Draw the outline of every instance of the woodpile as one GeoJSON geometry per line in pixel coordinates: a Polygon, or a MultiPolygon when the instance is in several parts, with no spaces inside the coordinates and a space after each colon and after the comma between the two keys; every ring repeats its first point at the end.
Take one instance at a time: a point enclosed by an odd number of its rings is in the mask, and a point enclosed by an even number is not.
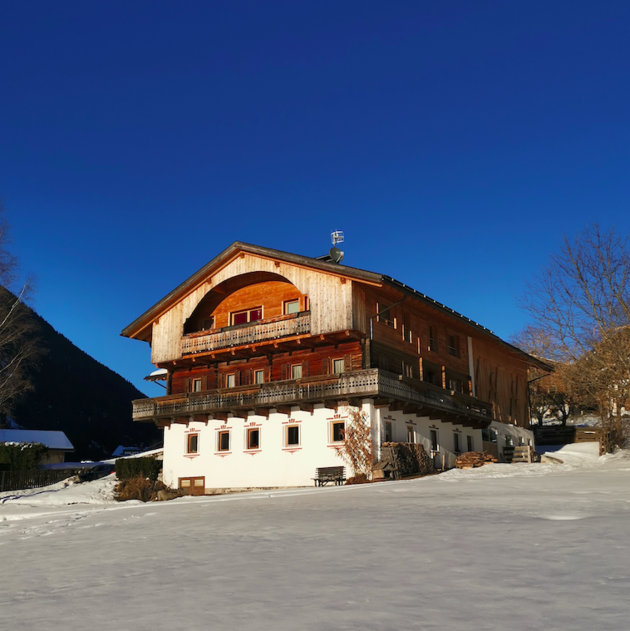
{"type": "Polygon", "coordinates": [[[382,451],[381,460],[374,465],[373,472],[373,479],[401,479],[407,477],[433,474],[435,470],[432,460],[422,445],[410,443],[394,443],[388,442],[382,444],[382,451]]]}
{"type": "Polygon", "coordinates": [[[455,461],[455,467],[461,469],[470,469],[480,467],[490,463],[496,463],[497,459],[485,452],[466,452],[457,457],[455,461]]]}

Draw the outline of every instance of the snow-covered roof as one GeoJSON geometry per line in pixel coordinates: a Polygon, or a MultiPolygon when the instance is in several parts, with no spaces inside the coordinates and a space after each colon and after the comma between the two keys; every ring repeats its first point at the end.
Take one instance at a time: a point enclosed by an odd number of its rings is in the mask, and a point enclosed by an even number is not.
{"type": "Polygon", "coordinates": [[[40,443],[46,446],[50,449],[55,449],[67,451],[72,451],[75,449],[63,431],[16,430],[8,429],[0,429],[0,442],[15,443],[40,443]]]}
{"type": "Polygon", "coordinates": [[[127,446],[119,445],[113,453],[112,456],[115,457],[119,457],[125,455],[130,455],[133,453],[137,453],[141,451],[138,447],[132,446],[127,446]]]}
{"type": "Polygon", "coordinates": [[[144,378],[144,380],[149,381],[155,381],[166,380],[168,372],[167,369],[159,369],[152,372],[151,374],[144,378]]]}

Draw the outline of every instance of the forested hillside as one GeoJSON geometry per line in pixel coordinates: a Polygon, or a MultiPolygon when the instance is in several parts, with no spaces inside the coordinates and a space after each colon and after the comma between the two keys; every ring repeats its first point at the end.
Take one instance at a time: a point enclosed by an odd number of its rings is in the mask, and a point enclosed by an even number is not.
{"type": "Polygon", "coordinates": [[[31,378],[34,388],[23,396],[13,408],[9,417],[23,429],[64,431],[76,449],[71,459],[99,459],[110,456],[118,444],[144,446],[149,446],[160,440],[161,434],[153,424],[133,423],[131,417],[131,400],[146,397],[129,382],[82,351],[32,310],[31,313],[44,351],[37,370],[31,371],[31,378]]]}

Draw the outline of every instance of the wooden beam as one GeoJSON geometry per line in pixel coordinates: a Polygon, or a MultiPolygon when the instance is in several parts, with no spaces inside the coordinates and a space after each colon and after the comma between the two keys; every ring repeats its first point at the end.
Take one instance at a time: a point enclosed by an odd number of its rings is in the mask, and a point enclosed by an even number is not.
{"type": "Polygon", "coordinates": [[[259,408],[254,408],[254,411],[255,415],[262,416],[266,418],[269,418],[269,408],[263,408],[257,407],[259,408]]]}
{"type": "Polygon", "coordinates": [[[337,401],[323,401],[324,407],[330,409],[337,411],[339,406],[337,401]]]}
{"type": "Polygon", "coordinates": [[[289,415],[291,414],[291,406],[277,406],[276,408],[279,413],[289,415]]]}
{"type": "Polygon", "coordinates": [[[302,411],[304,411],[308,412],[312,414],[314,409],[314,405],[311,403],[300,403],[298,408],[302,411]]]}
{"type": "Polygon", "coordinates": [[[372,405],[376,408],[380,408],[389,407],[390,403],[391,403],[391,399],[383,397],[378,397],[374,399],[374,404],[372,405]]]}

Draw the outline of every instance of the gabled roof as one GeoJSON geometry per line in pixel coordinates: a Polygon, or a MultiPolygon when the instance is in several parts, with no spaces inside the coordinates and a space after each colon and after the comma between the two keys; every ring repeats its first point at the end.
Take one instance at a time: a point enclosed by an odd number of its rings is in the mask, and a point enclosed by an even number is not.
{"type": "Polygon", "coordinates": [[[40,443],[51,449],[55,449],[67,451],[74,451],[74,447],[66,436],[64,432],[60,431],[13,430],[7,429],[0,429],[0,442],[15,443],[19,444],[26,443],[40,443]]]}
{"type": "Polygon", "coordinates": [[[448,307],[441,303],[386,275],[346,266],[332,262],[236,241],[129,325],[121,332],[122,336],[133,338],[171,307],[201,284],[215,269],[220,267],[239,253],[246,252],[335,275],[382,286],[387,285],[430,306],[475,328],[513,352],[525,358],[532,364],[549,371],[554,370],[549,365],[503,340],[487,328],[448,307]]]}
{"type": "Polygon", "coordinates": [[[380,284],[383,279],[382,275],[334,263],[241,242],[236,241],[203,267],[177,287],[123,330],[120,335],[127,337],[134,337],[149,324],[202,283],[212,272],[216,268],[220,267],[236,255],[242,252],[258,255],[296,265],[307,267],[338,276],[380,284]]]}

